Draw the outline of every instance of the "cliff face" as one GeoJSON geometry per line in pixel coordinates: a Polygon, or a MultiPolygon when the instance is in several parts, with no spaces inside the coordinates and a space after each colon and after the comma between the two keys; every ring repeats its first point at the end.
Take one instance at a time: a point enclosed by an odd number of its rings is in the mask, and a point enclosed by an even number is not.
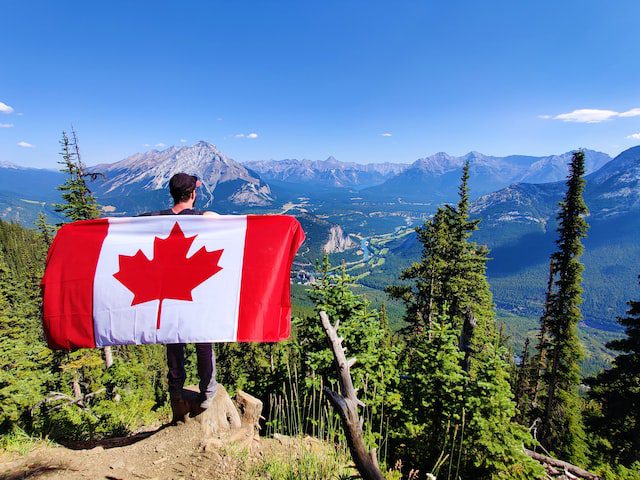
{"type": "Polygon", "coordinates": [[[323,246],[323,252],[327,254],[332,253],[342,252],[356,246],[355,242],[347,235],[346,236],[342,229],[339,225],[335,225],[331,227],[329,234],[329,238],[323,246]]]}

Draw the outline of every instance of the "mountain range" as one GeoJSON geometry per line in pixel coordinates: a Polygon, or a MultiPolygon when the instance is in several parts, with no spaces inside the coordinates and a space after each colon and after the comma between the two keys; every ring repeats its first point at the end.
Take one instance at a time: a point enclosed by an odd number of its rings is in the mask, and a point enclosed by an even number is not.
{"type": "MultiPolygon", "coordinates": [[[[455,198],[463,165],[468,161],[470,165],[470,188],[474,196],[485,194],[518,182],[543,183],[558,181],[566,177],[568,162],[573,152],[556,155],[540,157],[517,155],[504,157],[488,156],[475,151],[459,157],[440,152],[428,157],[419,159],[398,174],[386,180],[382,184],[365,189],[364,193],[384,198],[401,198],[405,200],[423,200],[450,201],[455,198]]],[[[587,173],[597,170],[612,159],[608,154],[585,149],[585,160],[587,173]]]]}
{"type": "Polygon", "coordinates": [[[358,189],[379,184],[405,170],[408,164],[386,162],[380,163],[361,164],[352,162],[341,162],[330,156],[325,160],[301,160],[293,159],[246,162],[245,166],[256,172],[266,181],[271,181],[327,187],[344,188],[354,188],[358,189]]]}
{"type": "MultiPolygon", "coordinates": [[[[585,177],[586,183],[584,196],[589,212],[587,219],[589,226],[588,234],[584,241],[584,310],[587,325],[604,329],[616,329],[615,316],[625,312],[627,300],[638,297],[638,278],[640,267],[640,145],[625,151],[598,170],[585,177]]],[[[471,206],[472,216],[480,220],[479,229],[473,236],[477,242],[488,245],[491,251],[487,272],[497,305],[512,312],[530,316],[539,315],[545,289],[549,255],[555,248],[558,206],[563,197],[566,187],[563,181],[542,184],[526,183],[514,184],[476,199],[471,206]]],[[[407,262],[417,259],[421,253],[421,246],[413,233],[393,247],[393,254],[407,262]]]]}
{"type": "MultiPolygon", "coordinates": [[[[226,213],[290,213],[299,217],[310,237],[302,252],[310,265],[325,249],[357,260],[356,250],[370,237],[384,235],[389,238],[424,221],[440,203],[455,200],[462,165],[468,160],[471,167],[472,213],[482,221],[475,239],[492,249],[488,272],[497,305],[529,316],[537,314],[543,296],[548,256],[554,246],[557,207],[564,191],[564,179],[571,153],[543,157],[523,156],[494,157],[474,152],[458,157],[440,153],[417,160],[411,165],[390,163],[365,165],[341,162],[331,157],[324,161],[296,160],[248,162],[243,165],[226,156],[210,143],[199,142],[191,146],[173,147],[136,154],[117,162],[92,166],[90,170],[105,176],[90,185],[106,215],[134,215],[144,211],[161,209],[171,203],[166,187],[173,172],[184,171],[197,175],[203,183],[198,207],[226,213]]],[[[626,301],[636,293],[636,277],[640,271],[640,185],[640,146],[622,153],[612,160],[604,153],[585,150],[588,171],[585,197],[589,210],[589,235],[585,242],[585,310],[590,322],[609,329],[615,315],[624,311],[626,301]]],[[[62,221],[51,205],[59,200],[58,186],[64,182],[64,175],[57,171],[26,168],[4,162],[0,166],[0,218],[17,221],[31,227],[39,211],[45,211],[53,223],[62,221]]],[[[393,282],[402,267],[420,256],[420,249],[414,235],[408,235],[391,244],[384,260],[363,282],[376,287],[393,282]]]]}

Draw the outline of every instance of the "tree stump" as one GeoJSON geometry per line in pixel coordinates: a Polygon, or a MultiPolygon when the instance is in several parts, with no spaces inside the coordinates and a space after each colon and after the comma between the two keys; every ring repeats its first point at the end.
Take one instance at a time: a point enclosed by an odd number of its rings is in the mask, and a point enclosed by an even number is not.
{"type": "Polygon", "coordinates": [[[241,416],[241,424],[244,426],[250,426],[258,430],[260,429],[259,423],[261,416],[263,405],[262,401],[239,389],[235,397],[234,402],[241,416]]]}
{"type": "Polygon", "coordinates": [[[184,389],[182,395],[183,401],[171,403],[175,421],[189,423],[194,421],[200,424],[201,439],[200,444],[205,451],[218,448],[230,443],[239,443],[251,450],[258,441],[259,422],[263,406],[261,401],[245,392],[239,391],[234,400],[230,398],[226,390],[222,385],[218,385],[212,404],[207,410],[200,408],[201,399],[197,386],[189,386],[184,389]]]}

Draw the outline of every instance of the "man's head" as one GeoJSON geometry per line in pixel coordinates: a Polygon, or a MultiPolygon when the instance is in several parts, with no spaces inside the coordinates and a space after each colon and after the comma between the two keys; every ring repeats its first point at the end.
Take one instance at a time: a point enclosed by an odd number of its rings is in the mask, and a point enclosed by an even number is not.
{"type": "Polygon", "coordinates": [[[169,190],[175,204],[186,202],[192,199],[195,195],[195,189],[201,185],[201,183],[196,176],[195,176],[184,173],[178,173],[173,175],[169,182],[169,190]]]}

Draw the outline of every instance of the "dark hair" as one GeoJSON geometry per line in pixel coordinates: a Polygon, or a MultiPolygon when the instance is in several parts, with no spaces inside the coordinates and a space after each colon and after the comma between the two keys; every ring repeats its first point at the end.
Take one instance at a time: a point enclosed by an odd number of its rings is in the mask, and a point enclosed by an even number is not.
{"type": "Polygon", "coordinates": [[[184,173],[178,173],[173,175],[169,182],[169,190],[175,204],[187,201],[199,183],[198,178],[195,176],[184,173]]]}

